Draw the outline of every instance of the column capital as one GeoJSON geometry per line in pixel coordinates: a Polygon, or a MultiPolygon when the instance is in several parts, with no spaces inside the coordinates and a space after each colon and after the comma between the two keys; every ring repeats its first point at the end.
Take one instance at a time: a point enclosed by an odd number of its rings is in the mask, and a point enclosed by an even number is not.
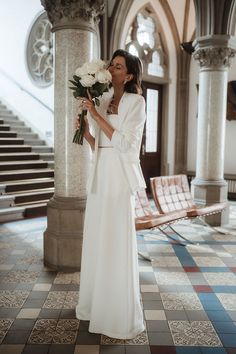
{"type": "Polygon", "coordinates": [[[194,59],[199,61],[200,67],[204,69],[213,69],[217,70],[227,68],[230,66],[230,59],[235,56],[236,50],[236,39],[228,35],[214,35],[212,36],[206,36],[197,38],[193,43],[195,50],[193,55],[194,59]]]}
{"type": "Polygon", "coordinates": [[[104,10],[104,0],[41,0],[41,4],[45,9],[47,13],[49,19],[53,26],[52,31],[56,31],[60,29],[70,28],[89,29],[94,29],[95,24],[99,22],[99,16],[103,14],[104,10]]]}

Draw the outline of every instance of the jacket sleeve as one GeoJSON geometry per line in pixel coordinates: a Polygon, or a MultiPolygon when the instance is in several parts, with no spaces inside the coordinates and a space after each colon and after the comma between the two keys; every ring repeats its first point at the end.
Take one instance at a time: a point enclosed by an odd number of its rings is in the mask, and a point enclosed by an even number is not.
{"type": "Polygon", "coordinates": [[[145,110],[145,99],[141,96],[137,95],[138,99],[133,100],[133,104],[130,104],[126,119],[122,125],[122,129],[118,130],[115,130],[112,136],[111,143],[113,147],[117,149],[121,152],[125,152],[129,151],[132,147],[139,146],[141,142],[143,130],[144,125],[146,117],[145,110]]]}

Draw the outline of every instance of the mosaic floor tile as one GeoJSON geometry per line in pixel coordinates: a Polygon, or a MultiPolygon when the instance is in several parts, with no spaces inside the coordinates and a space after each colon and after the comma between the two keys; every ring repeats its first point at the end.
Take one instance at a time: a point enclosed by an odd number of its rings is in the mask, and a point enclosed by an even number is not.
{"type": "Polygon", "coordinates": [[[76,306],[78,302],[79,292],[73,291],[50,291],[46,300],[43,306],[43,308],[54,309],[63,309],[61,308],[68,309],[74,309],[76,306]]]}
{"type": "Polygon", "coordinates": [[[144,312],[146,320],[166,320],[166,316],[164,311],[162,310],[144,310],[144,312]]]}
{"type": "Polygon", "coordinates": [[[100,349],[99,345],[76,345],[75,349],[74,354],[99,354],[100,350],[100,349]]]}
{"type": "Polygon", "coordinates": [[[205,253],[214,253],[214,252],[210,246],[208,245],[187,245],[186,247],[187,251],[191,254],[200,253],[204,254],[205,253]]]}
{"type": "Polygon", "coordinates": [[[193,256],[193,260],[194,260],[198,267],[225,267],[225,265],[220,258],[212,256],[207,256],[203,257],[197,256],[199,257],[193,256]]]}
{"type": "Polygon", "coordinates": [[[28,255],[27,257],[19,259],[17,262],[17,264],[33,264],[31,263],[37,264],[41,264],[42,262],[42,257],[37,255],[28,255]]]}
{"type": "Polygon", "coordinates": [[[234,255],[232,256],[235,256],[236,254],[236,245],[223,245],[224,249],[228,252],[234,255]]]}
{"type": "Polygon", "coordinates": [[[38,316],[40,312],[40,309],[36,308],[23,308],[25,309],[21,309],[17,316],[17,318],[26,319],[36,319],[38,316]]]}
{"type": "Polygon", "coordinates": [[[48,292],[51,288],[52,285],[50,284],[45,283],[47,284],[45,284],[41,283],[39,284],[35,284],[32,290],[35,291],[43,291],[48,292]]]}
{"type": "Polygon", "coordinates": [[[136,336],[135,338],[131,339],[124,340],[112,338],[105,335],[102,335],[101,338],[101,344],[104,345],[146,345],[148,344],[148,340],[147,333],[148,332],[144,331],[143,332],[136,336]]]}
{"type": "Polygon", "coordinates": [[[150,266],[139,266],[139,272],[153,272],[153,268],[150,266]]]}
{"type": "Polygon", "coordinates": [[[74,344],[76,340],[77,333],[79,326],[79,320],[73,319],[68,320],[64,319],[58,319],[60,320],[52,319],[41,319],[37,320],[28,340],[28,344],[48,344],[52,343],[57,344],[74,344]]]}
{"type": "Polygon", "coordinates": [[[236,311],[236,294],[231,294],[227,293],[223,294],[222,293],[220,294],[216,294],[216,295],[222,304],[225,309],[228,310],[236,311]]]}
{"type": "MultiPolygon", "coordinates": [[[[12,324],[15,321],[12,319],[0,319],[0,344],[1,344],[7,332],[10,328],[12,324]]],[[[0,347],[0,351],[1,353],[1,349],[0,347]]]]}
{"type": "Polygon", "coordinates": [[[13,308],[22,307],[26,300],[29,294],[29,292],[25,291],[13,291],[5,290],[7,291],[1,290],[0,293],[0,308],[13,308]]]}
{"type": "Polygon", "coordinates": [[[201,346],[218,347],[222,346],[222,344],[210,321],[194,321],[190,322],[186,321],[168,321],[173,339],[175,346],[201,346]]]}
{"type": "Polygon", "coordinates": [[[5,354],[20,354],[22,353],[24,348],[24,344],[2,344],[0,348],[0,353],[5,354]]]}
{"type": "Polygon", "coordinates": [[[142,285],[140,286],[141,292],[159,292],[159,289],[157,285],[142,285]]]}
{"type": "Polygon", "coordinates": [[[153,267],[182,267],[182,265],[179,260],[178,257],[174,256],[160,256],[156,258],[155,258],[151,263],[153,267]]]}
{"type": "Polygon", "coordinates": [[[148,244],[146,245],[148,252],[154,252],[158,254],[164,253],[164,254],[168,253],[172,253],[173,255],[174,251],[174,250],[172,246],[171,245],[161,244],[153,245],[155,244],[148,244]]]}
{"type": "Polygon", "coordinates": [[[161,272],[154,272],[158,286],[160,284],[170,284],[187,285],[191,285],[191,284],[187,275],[183,273],[179,272],[168,272],[162,271],[164,272],[159,271],[161,272]]]}
{"type": "Polygon", "coordinates": [[[209,285],[226,285],[224,286],[231,285],[236,285],[236,275],[232,273],[219,272],[209,273],[204,272],[203,275],[204,277],[207,281],[209,285]]]}
{"type": "Polygon", "coordinates": [[[31,272],[23,270],[18,270],[16,271],[11,271],[3,278],[3,282],[12,283],[33,283],[36,281],[39,274],[38,272],[31,272]]]}
{"type": "Polygon", "coordinates": [[[58,272],[58,273],[53,283],[56,284],[79,284],[80,282],[80,274],[79,272],[69,273],[58,272]]]}
{"type": "MultiPolygon", "coordinates": [[[[32,220],[26,220],[15,223],[8,223],[9,227],[0,226],[0,320],[10,320],[11,327],[0,330],[0,338],[3,342],[0,346],[0,353],[9,354],[21,354],[23,346],[21,341],[28,341],[23,353],[57,354],[61,353],[72,354],[152,354],[156,353],[201,354],[231,354],[232,350],[236,352],[236,236],[224,235],[210,231],[200,225],[194,225],[187,223],[180,223],[176,226],[186,237],[200,243],[196,245],[187,244],[185,248],[173,243],[161,234],[154,237],[148,233],[138,236],[138,247],[146,254],[151,256],[151,263],[139,257],[140,286],[141,298],[144,309],[144,316],[147,321],[147,332],[140,337],[132,340],[106,344],[114,339],[107,339],[101,344],[101,336],[88,333],[88,321],[81,321],[77,327],[74,309],[79,297],[79,272],[57,272],[43,266],[43,233],[46,227],[46,217],[32,220]],[[170,323],[179,323],[171,329],[170,323]],[[5,339],[1,339],[2,331],[5,339]]],[[[236,233],[236,206],[235,203],[235,218],[231,230],[236,233]]]]}
{"type": "Polygon", "coordinates": [[[164,309],[171,310],[180,310],[184,309],[189,310],[202,310],[203,308],[201,303],[197,295],[192,293],[160,293],[163,303],[164,309]]]}

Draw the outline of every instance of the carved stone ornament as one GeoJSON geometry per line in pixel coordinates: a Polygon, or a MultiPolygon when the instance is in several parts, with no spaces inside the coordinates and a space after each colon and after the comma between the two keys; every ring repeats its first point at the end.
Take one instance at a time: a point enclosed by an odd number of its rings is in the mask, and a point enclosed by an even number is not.
{"type": "Polygon", "coordinates": [[[225,68],[230,66],[230,59],[235,56],[236,50],[228,47],[209,47],[207,48],[200,48],[195,51],[193,55],[194,59],[198,60],[200,64],[200,67],[205,68],[225,68]]]}
{"type": "Polygon", "coordinates": [[[37,17],[32,26],[29,33],[26,50],[27,67],[30,76],[35,85],[39,87],[47,87],[53,83],[53,42],[51,30],[51,24],[48,19],[45,11],[37,17]]]}
{"type": "Polygon", "coordinates": [[[78,28],[89,27],[94,28],[95,24],[99,23],[99,16],[104,13],[104,0],[41,0],[41,3],[47,12],[49,20],[50,20],[53,26],[53,31],[63,28],[78,28]]]}

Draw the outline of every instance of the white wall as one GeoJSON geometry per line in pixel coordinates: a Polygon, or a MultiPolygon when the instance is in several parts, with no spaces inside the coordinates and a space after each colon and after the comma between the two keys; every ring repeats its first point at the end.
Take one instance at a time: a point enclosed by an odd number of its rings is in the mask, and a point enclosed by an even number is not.
{"type": "MultiPolygon", "coordinates": [[[[187,167],[187,171],[196,171],[196,159],[197,127],[197,93],[196,84],[198,83],[199,67],[198,63],[192,58],[190,69],[190,83],[189,106],[188,135],[188,144],[187,167]]],[[[236,162],[235,158],[236,144],[236,121],[230,121],[226,120],[226,126],[225,149],[225,167],[224,174],[236,174],[236,162]]],[[[236,57],[231,62],[231,66],[229,72],[229,81],[236,80],[236,57]]]]}
{"type": "Polygon", "coordinates": [[[44,139],[51,145],[52,139],[49,134],[53,135],[53,113],[20,88],[3,74],[6,74],[12,78],[24,88],[41,101],[52,110],[53,108],[53,85],[46,88],[39,88],[33,84],[27,71],[26,64],[26,45],[29,32],[32,25],[35,19],[43,10],[39,0],[26,0],[22,1],[16,0],[8,0],[7,2],[3,1],[0,2],[0,41],[1,45],[0,66],[0,99],[3,98],[3,101],[8,103],[15,113],[16,113],[24,120],[44,139]]]}

